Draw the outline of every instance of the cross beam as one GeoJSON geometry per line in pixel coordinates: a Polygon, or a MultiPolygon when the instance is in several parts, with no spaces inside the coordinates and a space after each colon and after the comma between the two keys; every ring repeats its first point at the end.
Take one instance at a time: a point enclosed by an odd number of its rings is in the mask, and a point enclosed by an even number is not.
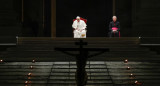
{"type": "Polygon", "coordinates": [[[83,48],[84,45],[88,45],[88,44],[87,42],[83,42],[83,40],[80,40],[80,42],[75,42],[75,44],[81,46],[78,48],[55,48],[55,50],[63,52],[66,54],[71,55],[76,57],[76,61],[77,69],[76,76],[77,86],[83,86],[87,84],[87,78],[88,80],[87,74],[85,68],[87,60],[87,59],[92,57],[97,56],[106,52],[109,52],[109,49],[107,48],[83,48]],[[101,52],[91,55],[89,55],[89,51],[99,51],[101,52]],[[72,54],[65,51],[79,51],[79,54],[72,54]]]}

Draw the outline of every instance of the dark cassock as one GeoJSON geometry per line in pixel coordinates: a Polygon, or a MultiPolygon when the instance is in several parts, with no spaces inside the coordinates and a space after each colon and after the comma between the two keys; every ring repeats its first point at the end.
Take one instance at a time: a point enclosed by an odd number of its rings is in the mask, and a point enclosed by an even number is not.
{"type": "Polygon", "coordinates": [[[110,21],[109,28],[109,37],[120,37],[120,23],[117,21],[114,22],[113,20],[111,23],[110,21]]]}

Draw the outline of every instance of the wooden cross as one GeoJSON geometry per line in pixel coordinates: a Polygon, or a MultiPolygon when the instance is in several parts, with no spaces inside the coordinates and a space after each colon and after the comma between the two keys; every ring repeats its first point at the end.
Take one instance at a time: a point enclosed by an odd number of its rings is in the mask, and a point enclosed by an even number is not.
{"type": "Polygon", "coordinates": [[[83,40],[79,40],[81,41],[79,42],[74,43],[77,45],[80,45],[81,50],[83,47],[83,45],[88,45],[88,43],[87,42],[83,42],[83,40]]]}
{"type": "Polygon", "coordinates": [[[87,74],[85,68],[87,60],[87,59],[92,57],[97,56],[106,52],[110,50],[107,48],[83,48],[84,45],[88,45],[88,44],[87,42],[83,42],[83,40],[80,40],[80,42],[75,42],[75,44],[81,46],[78,48],[55,48],[55,50],[60,51],[64,53],[69,55],[74,56],[76,57],[76,61],[77,69],[76,76],[77,86],[83,86],[87,84],[87,78],[88,80],[87,74]],[[89,51],[99,51],[101,52],[91,55],[89,55],[89,51]],[[79,54],[74,54],[66,52],[67,51],[79,51],[79,54]]]}

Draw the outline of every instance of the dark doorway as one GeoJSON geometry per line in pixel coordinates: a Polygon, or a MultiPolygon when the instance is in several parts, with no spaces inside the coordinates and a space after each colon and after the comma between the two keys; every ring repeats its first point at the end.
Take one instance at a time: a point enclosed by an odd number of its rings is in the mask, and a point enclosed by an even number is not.
{"type": "Polygon", "coordinates": [[[87,24],[87,28],[88,32],[87,33],[87,37],[106,37],[108,32],[108,27],[110,20],[111,22],[112,14],[112,6],[113,8],[112,0],[93,0],[57,0],[57,27],[56,31],[57,37],[72,37],[73,35],[73,31],[72,27],[73,19],[77,17],[75,16],[80,16],[88,20],[87,24]]]}

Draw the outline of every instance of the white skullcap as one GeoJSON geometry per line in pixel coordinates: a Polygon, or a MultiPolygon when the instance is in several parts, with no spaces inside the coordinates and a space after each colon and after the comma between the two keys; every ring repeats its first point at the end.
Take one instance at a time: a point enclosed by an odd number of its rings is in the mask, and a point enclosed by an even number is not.
{"type": "Polygon", "coordinates": [[[80,19],[79,15],[78,17],[77,15],[76,19],[80,19]]]}

